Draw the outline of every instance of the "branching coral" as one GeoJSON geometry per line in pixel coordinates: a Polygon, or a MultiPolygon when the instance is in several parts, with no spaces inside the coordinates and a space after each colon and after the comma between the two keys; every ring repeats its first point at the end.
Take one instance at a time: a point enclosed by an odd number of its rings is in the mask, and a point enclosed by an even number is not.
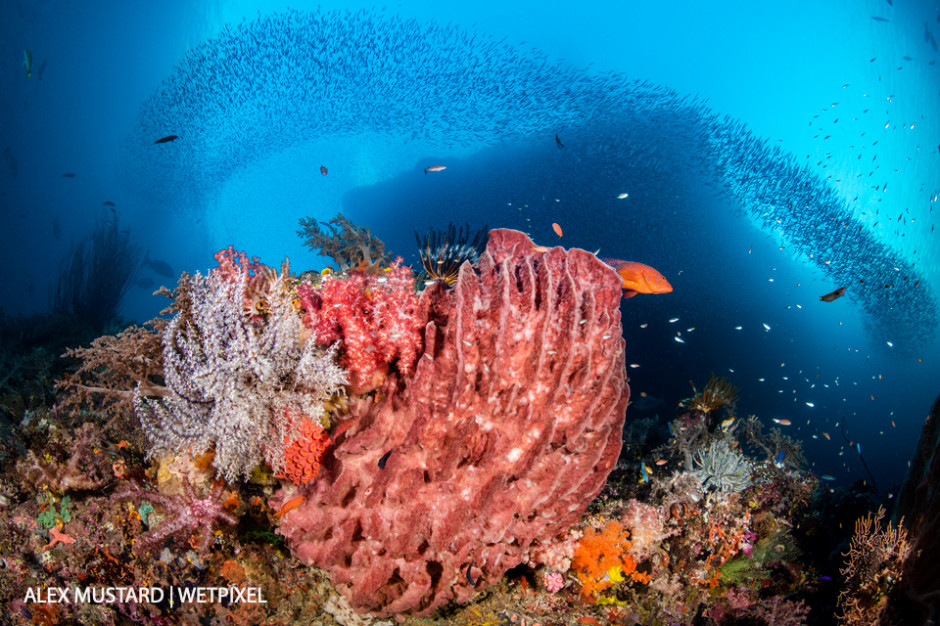
{"type": "Polygon", "coordinates": [[[781,596],[775,596],[767,600],[756,604],[747,609],[743,614],[757,619],[769,626],[803,626],[806,622],[810,609],[803,600],[797,601],[789,600],[781,596]]]}
{"type": "Polygon", "coordinates": [[[132,326],[113,336],[103,336],[94,340],[89,347],[69,349],[62,357],[77,359],[81,363],[76,371],[57,384],[68,392],[62,403],[62,409],[77,409],[83,406],[94,406],[97,410],[114,418],[133,414],[133,389],[139,385],[148,395],[160,394],[154,380],[162,374],[162,345],[160,333],[167,320],[158,318],[143,326],[132,326]]]}
{"type": "Polygon", "coordinates": [[[838,603],[841,610],[840,622],[844,624],[861,625],[873,625],[881,623],[881,616],[887,606],[888,596],[900,579],[904,563],[912,550],[907,538],[907,532],[900,524],[895,527],[889,522],[886,527],[881,526],[886,512],[880,506],[874,516],[870,514],[857,520],[848,553],[846,566],[839,571],[846,577],[845,586],[840,594],[838,603]]]}
{"type": "Polygon", "coordinates": [[[726,439],[719,439],[711,443],[708,448],[700,449],[693,453],[694,468],[693,473],[701,480],[704,489],[713,489],[726,492],[737,492],[746,488],[751,482],[750,477],[751,469],[750,464],[745,456],[732,448],[726,439]]]}
{"type": "Polygon", "coordinates": [[[202,530],[198,543],[192,546],[202,553],[206,553],[213,536],[213,528],[217,522],[235,524],[238,519],[225,511],[223,502],[219,499],[223,489],[222,482],[217,482],[209,494],[204,498],[198,498],[194,486],[187,480],[183,480],[183,494],[170,496],[157,491],[145,490],[135,483],[129,483],[128,488],[113,495],[111,500],[118,500],[130,497],[151,502],[165,508],[169,518],[158,527],[150,531],[136,542],[134,549],[138,552],[144,552],[161,546],[168,538],[173,537],[181,541],[191,539],[196,532],[202,530]]]}
{"type": "Polygon", "coordinates": [[[691,412],[686,412],[670,423],[670,432],[673,436],[669,443],[666,447],[657,450],[656,453],[664,457],[670,454],[670,448],[674,448],[682,457],[685,470],[691,472],[694,466],[693,459],[693,452],[704,446],[708,439],[709,431],[701,413],[691,412]]]}
{"type": "Polygon", "coordinates": [[[190,281],[190,308],[180,311],[168,324],[163,335],[163,357],[167,392],[162,400],[147,399],[147,389],[139,388],[136,397],[139,418],[154,445],[151,455],[158,450],[201,452],[214,447],[217,472],[229,481],[246,476],[264,459],[276,471],[282,471],[285,447],[297,437],[297,424],[287,417],[294,412],[318,420],[324,415],[324,403],[340,392],[346,375],[335,363],[335,348],[324,350],[303,339],[306,331],[294,303],[286,297],[290,275],[282,273],[270,278],[263,314],[247,300],[249,286],[262,274],[244,263],[221,265],[206,278],[197,273],[190,281]]]}
{"type": "Polygon", "coordinates": [[[781,463],[790,468],[800,470],[808,466],[807,462],[802,452],[802,442],[791,438],[783,434],[780,428],[772,428],[769,433],[765,435],[762,430],[762,422],[755,415],[750,415],[743,425],[743,435],[749,445],[764,452],[766,456],[765,461],[775,463],[779,453],[784,452],[784,457],[781,463]]]}
{"type": "Polygon", "coordinates": [[[313,251],[319,251],[320,256],[330,256],[342,270],[357,268],[361,269],[380,265],[388,260],[389,256],[385,251],[385,244],[371,233],[370,228],[357,226],[339,213],[328,222],[319,222],[314,218],[300,218],[301,230],[296,232],[304,240],[304,244],[313,251]],[[329,229],[328,233],[320,225],[329,229]]]}
{"type": "Polygon", "coordinates": [[[739,398],[738,389],[723,377],[719,378],[712,375],[702,390],[696,390],[693,385],[694,395],[679,402],[683,407],[709,414],[723,407],[733,407],[739,398]]]}

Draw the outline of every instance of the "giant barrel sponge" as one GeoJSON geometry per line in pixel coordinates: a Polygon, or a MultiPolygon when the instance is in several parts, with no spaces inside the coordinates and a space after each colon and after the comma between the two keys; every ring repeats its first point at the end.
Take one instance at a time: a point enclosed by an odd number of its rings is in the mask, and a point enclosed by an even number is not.
{"type": "Polygon", "coordinates": [[[509,230],[494,230],[477,264],[463,263],[453,289],[435,283],[422,294],[420,304],[425,319],[423,352],[411,378],[391,373],[375,398],[362,399],[351,407],[352,419],[325,458],[318,478],[298,490],[280,491],[271,502],[276,507],[303,494],[303,505],[285,514],[280,528],[298,559],[329,571],[334,585],[355,609],[385,616],[403,613],[426,615],[449,601],[464,602],[572,526],[601,490],[619,455],[628,394],[620,312],[621,280],[613,270],[587,251],[537,248],[525,234],[509,230]]]}

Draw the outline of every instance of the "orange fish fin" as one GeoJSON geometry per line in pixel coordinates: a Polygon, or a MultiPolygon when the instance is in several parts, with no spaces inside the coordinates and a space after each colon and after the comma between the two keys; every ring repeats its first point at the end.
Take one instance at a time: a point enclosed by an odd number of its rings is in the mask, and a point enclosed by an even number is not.
{"type": "Polygon", "coordinates": [[[634,297],[633,296],[637,295],[638,292],[634,290],[630,289],[623,289],[622,294],[623,299],[634,297]]]}

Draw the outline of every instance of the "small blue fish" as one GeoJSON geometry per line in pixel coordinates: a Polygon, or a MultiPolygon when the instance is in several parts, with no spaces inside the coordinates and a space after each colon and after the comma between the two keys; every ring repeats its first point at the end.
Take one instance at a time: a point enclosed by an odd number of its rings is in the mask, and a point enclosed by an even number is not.
{"type": "Polygon", "coordinates": [[[861,455],[861,450],[860,443],[857,443],[856,445],[858,454],[861,455]]]}
{"type": "Polygon", "coordinates": [[[392,452],[392,450],[390,450],[384,454],[379,460],[378,462],[378,466],[380,469],[384,469],[389,458],[392,452]]]}
{"type": "Polygon", "coordinates": [[[776,457],[775,461],[775,465],[779,467],[786,455],[785,451],[781,450],[776,457]]]}
{"type": "Polygon", "coordinates": [[[818,580],[831,581],[831,578],[828,576],[820,576],[818,580]]]}
{"type": "Polygon", "coordinates": [[[824,474],[819,477],[823,480],[830,481],[834,481],[835,477],[831,475],[825,474],[824,474]]]}
{"type": "Polygon", "coordinates": [[[642,478],[645,483],[649,483],[649,477],[646,468],[645,464],[646,463],[640,462],[642,478]]]}

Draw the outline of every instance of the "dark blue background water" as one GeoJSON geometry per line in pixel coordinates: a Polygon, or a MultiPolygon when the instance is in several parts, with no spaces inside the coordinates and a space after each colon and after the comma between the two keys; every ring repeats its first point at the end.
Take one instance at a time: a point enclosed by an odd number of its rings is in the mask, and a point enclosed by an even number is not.
{"type": "MultiPolygon", "coordinates": [[[[465,222],[523,229],[539,244],[575,246],[655,266],[674,284],[673,294],[624,300],[622,309],[632,389],[662,399],[663,416],[714,372],[741,387],[739,414],[792,420],[787,432],[803,440],[817,471],[848,480],[865,478],[858,456],[842,439],[839,423],[862,449],[884,491],[900,479],[930,402],[940,386],[936,332],[940,261],[934,209],[940,184],[937,51],[930,39],[940,28],[932,3],[826,2],[819,6],[677,3],[659,8],[637,3],[602,3],[585,12],[564,3],[481,3],[454,9],[409,2],[357,13],[324,4],[319,13],[275,11],[245,3],[139,5],[7,2],[3,4],[0,111],[3,311],[8,314],[45,310],[62,255],[100,219],[109,219],[109,200],[135,240],[178,272],[209,268],[214,251],[231,243],[273,265],[289,255],[295,269],[322,268],[326,260],[305,250],[295,232],[300,216],[329,219],[338,211],[371,229],[408,262],[415,262],[413,231],[465,222]],[[848,297],[825,304],[818,297],[846,284],[848,297]],[[33,76],[25,77],[23,49],[34,54],[33,76]],[[177,142],[154,146],[153,139],[178,133],[177,142]],[[444,172],[423,174],[434,163],[448,166],[444,172]],[[551,229],[553,221],[564,227],[561,241],[551,229]]],[[[123,315],[143,322],[165,305],[146,288],[134,287],[121,305],[123,315]]],[[[146,269],[140,277],[173,282],[146,269]]]]}

